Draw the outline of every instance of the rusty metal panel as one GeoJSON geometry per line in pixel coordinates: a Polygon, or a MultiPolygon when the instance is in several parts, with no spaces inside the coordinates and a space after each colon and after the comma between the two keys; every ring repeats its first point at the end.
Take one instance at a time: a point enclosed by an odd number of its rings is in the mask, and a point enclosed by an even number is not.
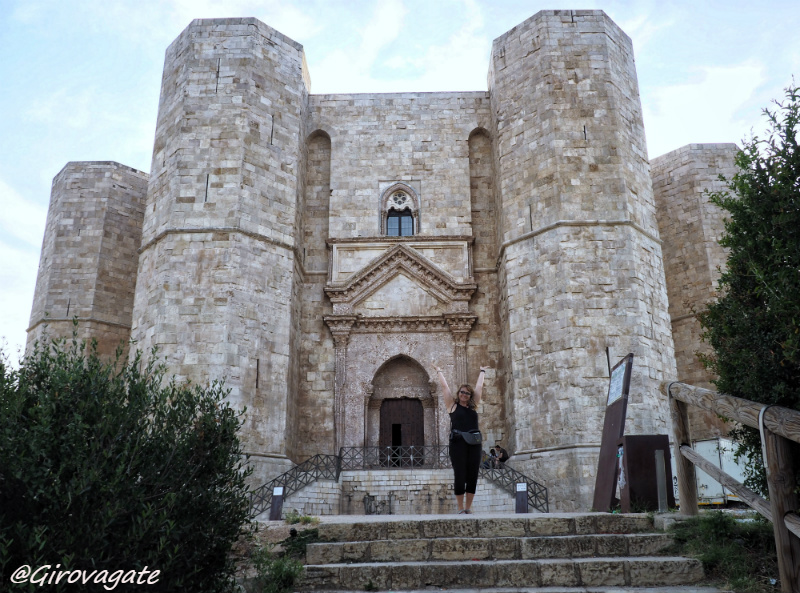
{"type": "MultiPolygon", "coordinates": [[[[658,477],[656,471],[655,452],[659,450],[663,451],[665,467],[664,472],[664,479],[666,484],[670,484],[672,472],[671,467],[669,439],[666,435],[629,435],[621,437],[617,444],[622,450],[621,469],[619,473],[620,505],[622,512],[641,512],[658,510],[658,492],[657,487],[658,477]]],[[[668,507],[675,507],[675,502],[673,489],[667,486],[666,490],[668,507]]]]}

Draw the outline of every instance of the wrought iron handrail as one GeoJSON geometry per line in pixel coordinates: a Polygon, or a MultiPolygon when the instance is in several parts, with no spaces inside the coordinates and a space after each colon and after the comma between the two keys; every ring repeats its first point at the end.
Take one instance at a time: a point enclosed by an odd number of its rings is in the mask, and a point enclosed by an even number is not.
{"type": "MultiPolygon", "coordinates": [[[[385,469],[447,469],[451,467],[448,446],[406,446],[402,447],[355,447],[341,448],[339,456],[318,454],[301,463],[254,490],[250,494],[251,513],[254,517],[268,510],[271,506],[274,487],[284,487],[283,497],[287,497],[319,479],[331,479],[337,481],[342,471],[385,469]]],[[[517,483],[527,483],[528,506],[542,512],[550,512],[547,488],[525,475],[507,466],[492,468],[484,467],[484,462],[490,458],[484,451],[481,464],[480,475],[514,496],[517,483]]]]}
{"type": "Polygon", "coordinates": [[[548,492],[546,487],[527,476],[505,465],[498,468],[489,468],[483,467],[483,462],[480,471],[480,475],[506,491],[513,496],[516,494],[516,484],[521,483],[527,483],[527,492],[528,506],[533,508],[541,512],[549,512],[549,505],[548,492]]]}
{"type": "Polygon", "coordinates": [[[341,470],[400,469],[445,469],[451,467],[449,456],[449,447],[429,446],[386,446],[382,447],[348,447],[340,449],[341,470]]]}
{"type": "Polygon", "coordinates": [[[333,455],[326,455],[318,454],[297,465],[263,485],[250,492],[251,514],[254,518],[271,507],[274,487],[284,487],[283,497],[285,498],[319,479],[331,479],[337,481],[341,470],[340,457],[333,455]]]}

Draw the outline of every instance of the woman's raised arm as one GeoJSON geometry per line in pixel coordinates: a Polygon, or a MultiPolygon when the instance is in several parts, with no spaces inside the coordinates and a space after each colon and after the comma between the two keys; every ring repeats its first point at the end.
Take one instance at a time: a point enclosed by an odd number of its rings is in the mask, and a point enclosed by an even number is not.
{"type": "Polygon", "coordinates": [[[485,376],[486,371],[489,367],[484,367],[480,367],[479,376],[476,382],[474,390],[474,394],[473,399],[476,405],[480,403],[485,376]]]}
{"type": "Polygon", "coordinates": [[[450,411],[453,406],[455,402],[449,387],[441,369],[437,366],[435,366],[435,371],[436,370],[439,381],[442,388],[443,397],[443,401],[445,405],[446,410],[450,411]]]}

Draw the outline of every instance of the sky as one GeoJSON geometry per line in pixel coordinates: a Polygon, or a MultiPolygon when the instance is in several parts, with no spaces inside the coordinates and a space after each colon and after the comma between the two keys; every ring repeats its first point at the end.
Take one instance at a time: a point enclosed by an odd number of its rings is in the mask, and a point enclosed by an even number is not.
{"type": "Polygon", "coordinates": [[[766,128],[762,112],[800,73],[800,14],[796,1],[630,0],[625,1],[419,0],[0,0],[0,177],[0,344],[13,365],[25,344],[52,179],[68,161],[116,161],[146,172],[150,169],[164,52],[169,44],[195,18],[256,17],[304,46],[314,94],[485,90],[492,40],[542,9],[602,8],[633,40],[649,155],[655,157],[690,143],[739,142],[766,128]]]}

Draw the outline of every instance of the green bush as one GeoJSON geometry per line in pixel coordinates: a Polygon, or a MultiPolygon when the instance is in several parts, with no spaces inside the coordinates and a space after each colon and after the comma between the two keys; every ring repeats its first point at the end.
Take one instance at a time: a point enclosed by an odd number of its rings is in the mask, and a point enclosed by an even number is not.
{"type": "Polygon", "coordinates": [[[302,562],[291,554],[275,554],[270,547],[258,547],[252,553],[249,560],[256,573],[255,577],[244,581],[244,587],[247,593],[286,593],[291,592],[304,571],[302,562]]]}
{"type": "Polygon", "coordinates": [[[303,524],[301,525],[316,524],[320,522],[319,518],[306,515],[301,515],[298,511],[294,509],[290,509],[285,515],[285,521],[289,524],[303,524]]]}
{"type": "Polygon", "coordinates": [[[287,556],[303,561],[306,556],[307,544],[320,542],[325,540],[320,538],[318,529],[308,529],[297,532],[293,529],[290,537],[280,543],[284,551],[287,556]]]}
{"type": "MultiPolygon", "coordinates": [[[[250,529],[246,461],[238,437],[242,414],[223,401],[227,393],[218,382],[206,388],[164,380],[164,368],[137,353],[130,363],[106,363],[98,357],[94,345],[87,347],[73,336],[73,341],[40,344],[14,369],[0,356],[0,569],[4,583],[19,566],[61,565],[60,570],[160,570],[157,585],[147,585],[147,591],[235,591],[232,544],[250,529]]],[[[48,591],[81,590],[78,584],[65,585],[48,584],[48,591]]],[[[40,590],[30,583],[14,590],[40,590]]],[[[103,585],[89,583],[84,590],[96,590],[103,585]]],[[[119,583],[116,592],[132,589],[119,583]]]]}
{"type": "Polygon", "coordinates": [[[728,514],[718,511],[702,514],[675,525],[672,530],[676,544],[675,552],[692,556],[701,560],[708,579],[730,587],[735,593],[762,593],[776,590],[770,580],[777,578],[778,572],[772,524],[759,518],[748,522],[738,521],[728,514]]]}

